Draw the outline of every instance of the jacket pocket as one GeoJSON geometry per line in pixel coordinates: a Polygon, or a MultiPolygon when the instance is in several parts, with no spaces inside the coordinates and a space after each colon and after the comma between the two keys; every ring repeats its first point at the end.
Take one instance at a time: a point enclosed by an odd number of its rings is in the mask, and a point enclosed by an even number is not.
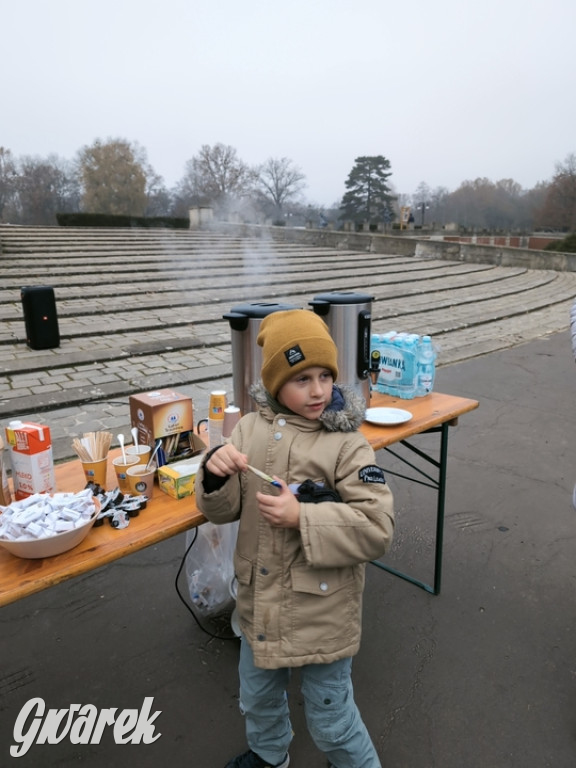
{"type": "Polygon", "coordinates": [[[328,597],[345,588],[350,587],[354,584],[355,578],[355,572],[354,567],[338,568],[317,568],[313,569],[305,565],[300,566],[296,565],[291,567],[291,574],[292,588],[294,592],[300,592],[323,597],[328,597]]]}
{"type": "Polygon", "coordinates": [[[293,565],[291,569],[290,636],[294,647],[295,655],[310,653],[313,647],[320,653],[330,654],[352,646],[359,640],[362,597],[361,582],[356,566],[340,568],[311,568],[305,565],[293,565]]]}

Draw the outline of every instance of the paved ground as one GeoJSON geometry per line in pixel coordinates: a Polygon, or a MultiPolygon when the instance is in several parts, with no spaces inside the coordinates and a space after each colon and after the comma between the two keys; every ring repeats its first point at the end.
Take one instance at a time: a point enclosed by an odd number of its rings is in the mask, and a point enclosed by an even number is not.
{"type": "MultiPolygon", "coordinates": [[[[368,571],[364,640],[354,668],[357,698],[386,768],[573,768],[575,763],[576,659],[573,484],[576,480],[573,440],[576,428],[574,363],[567,331],[555,332],[439,368],[436,389],[480,400],[480,408],[464,417],[451,432],[443,588],[438,598],[371,566],[368,571]]],[[[177,537],[102,569],[0,610],[0,765],[12,765],[8,750],[19,711],[30,698],[42,697],[50,708],[65,708],[78,701],[99,707],[140,708],[145,697],[154,697],[153,710],[162,710],[155,724],[162,735],[153,745],[116,746],[108,733],[98,745],[70,744],[34,746],[17,762],[24,767],[83,765],[89,768],[119,768],[132,758],[143,768],[165,764],[180,768],[219,768],[244,745],[242,720],[237,710],[237,641],[211,638],[198,627],[176,594],[174,584],[184,551],[184,537],[177,537]]],[[[397,534],[389,562],[422,578],[430,578],[432,538],[429,490],[390,476],[397,509],[397,534]]],[[[296,674],[290,692],[295,738],[291,752],[294,768],[322,768],[325,764],[307,735],[296,674]]],[[[71,431],[105,419],[100,404],[36,413],[71,431]]],[[[433,436],[421,437],[423,447],[433,449],[433,436]]],[[[517,319],[518,333],[532,323],[517,319]]],[[[127,418],[120,404],[117,419],[127,418]]],[[[384,453],[378,458],[386,468],[388,460],[384,453]]]]}
{"type": "MultiPolygon", "coordinates": [[[[369,568],[365,610],[365,636],[354,669],[357,698],[387,768],[573,768],[575,759],[576,666],[574,537],[576,512],[570,498],[576,476],[573,437],[576,431],[574,367],[567,332],[440,370],[438,388],[481,400],[479,409],[463,418],[451,435],[443,591],[438,598],[375,568],[369,568]]],[[[212,639],[199,629],[175,593],[174,583],[184,550],[184,538],[177,538],[0,610],[0,750],[2,766],[13,764],[6,751],[13,742],[12,729],[21,707],[32,697],[43,697],[48,707],[64,708],[77,701],[100,707],[139,708],[145,697],[153,696],[161,738],[152,745],[117,746],[108,734],[99,745],[72,745],[66,740],[58,745],[34,746],[17,764],[25,767],[82,765],[88,768],[121,768],[129,757],[144,768],[165,764],[179,768],[222,768],[228,758],[243,746],[243,728],[236,701],[237,642],[212,639]]],[[[428,579],[431,563],[430,500],[405,482],[390,480],[396,496],[398,531],[390,562],[428,579]]],[[[306,733],[296,675],[290,695],[295,731],[292,756],[295,768],[323,768],[324,763],[306,733]]]]}

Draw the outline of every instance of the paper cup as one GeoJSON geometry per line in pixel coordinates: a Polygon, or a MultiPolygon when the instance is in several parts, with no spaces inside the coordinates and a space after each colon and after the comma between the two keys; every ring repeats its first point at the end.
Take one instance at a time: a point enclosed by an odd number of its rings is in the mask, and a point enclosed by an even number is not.
{"type": "Polygon", "coordinates": [[[116,475],[118,486],[123,493],[128,493],[130,489],[126,471],[128,467],[140,464],[139,463],[139,457],[136,455],[131,456],[126,454],[126,462],[121,455],[113,459],[113,464],[116,475]]]}
{"type": "Polygon", "coordinates": [[[209,403],[209,419],[214,420],[222,420],[224,417],[224,411],[226,407],[226,392],[220,390],[211,392],[209,403]]]}
{"type": "Polygon", "coordinates": [[[137,456],[139,464],[147,464],[150,456],[151,451],[151,447],[147,445],[132,445],[125,448],[125,452],[127,456],[137,456]]]}
{"type": "Polygon", "coordinates": [[[82,461],[82,466],[87,483],[90,482],[105,487],[106,485],[108,463],[108,459],[105,458],[98,461],[92,461],[88,462],[82,461]]]}
{"type": "Polygon", "coordinates": [[[126,472],[129,485],[130,492],[135,495],[145,495],[149,498],[152,498],[154,487],[154,482],[156,471],[155,464],[149,470],[143,464],[139,464],[127,468],[126,472]]]}
{"type": "Polygon", "coordinates": [[[227,406],[224,411],[224,415],[222,427],[222,437],[226,438],[230,437],[234,427],[240,419],[241,415],[240,408],[235,406],[227,406]]]}

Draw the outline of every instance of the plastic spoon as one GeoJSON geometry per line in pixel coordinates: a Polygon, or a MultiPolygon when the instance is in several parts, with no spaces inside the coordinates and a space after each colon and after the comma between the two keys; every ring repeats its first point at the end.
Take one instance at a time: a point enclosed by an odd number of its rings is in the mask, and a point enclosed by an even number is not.
{"type": "Polygon", "coordinates": [[[138,431],[137,427],[133,427],[132,429],[131,427],[131,432],[133,440],[134,446],[138,447],[138,431]]]}
{"type": "Polygon", "coordinates": [[[127,463],[126,458],[126,456],[124,446],[124,435],[122,434],[118,434],[117,437],[119,443],[121,448],[123,461],[125,465],[127,463]]]}
{"type": "Polygon", "coordinates": [[[155,456],[159,449],[162,444],[162,440],[158,439],[160,440],[157,440],[156,445],[154,449],[146,466],[147,471],[151,469],[152,463],[155,456]]]}

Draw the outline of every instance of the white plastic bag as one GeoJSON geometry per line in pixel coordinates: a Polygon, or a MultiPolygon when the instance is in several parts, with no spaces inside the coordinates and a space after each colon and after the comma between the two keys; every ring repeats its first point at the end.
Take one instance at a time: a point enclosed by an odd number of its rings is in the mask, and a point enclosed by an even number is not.
{"type": "MultiPolygon", "coordinates": [[[[197,538],[190,550],[186,559],[186,574],[190,598],[196,610],[204,616],[215,616],[232,609],[234,604],[233,591],[234,574],[233,555],[236,544],[238,529],[238,522],[221,525],[215,525],[208,522],[196,528],[197,538]]],[[[193,528],[186,533],[186,550],[189,547],[195,532],[193,528]]]]}

